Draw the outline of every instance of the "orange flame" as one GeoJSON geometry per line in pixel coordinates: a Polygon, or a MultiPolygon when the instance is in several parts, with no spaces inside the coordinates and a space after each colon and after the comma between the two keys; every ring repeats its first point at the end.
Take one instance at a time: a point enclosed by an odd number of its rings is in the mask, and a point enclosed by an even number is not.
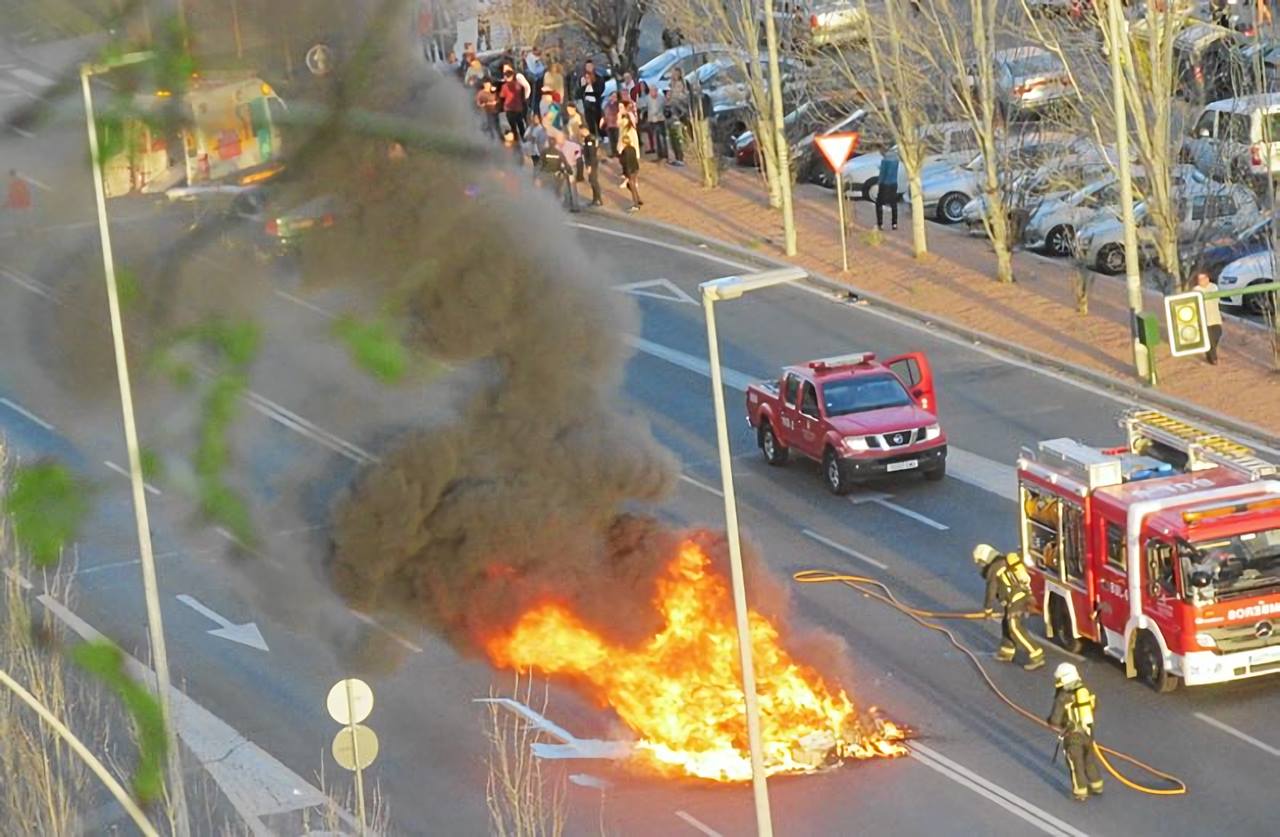
{"type": "MultiPolygon", "coordinates": [[[[664,628],[637,648],[624,648],[609,643],[561,604],[547,603],[525,613],[509,633],[491,638],[485,645],[495,665],[573,677],[588,684],[599,702],[610,707],[638,737],[633,755],[663,774],[684,774],[721,781],[743,781],[751,779],[735,623],[730,595],[724,579],[711,570],[709,559],[696,543],[685,542],[658,582],[655,606],[664,619],[664,628]]],[[[752,610],[749,617],[761,717],[765,772],[809,772],[839,759],[905,755],[904,731],[890,723],[861,717],[844,690],[829,688],[816,671],[793,660],[781,646],[777,627],[752,610]]]]}

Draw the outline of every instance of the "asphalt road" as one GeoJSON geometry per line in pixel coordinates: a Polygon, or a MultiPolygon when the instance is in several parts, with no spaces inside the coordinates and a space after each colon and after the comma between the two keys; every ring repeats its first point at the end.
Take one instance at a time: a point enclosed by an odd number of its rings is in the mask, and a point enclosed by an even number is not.
{"type": "MultiPolygon", "coordinates": [[[[1013,544],[1016,536],[1011,467],[1021,445],[1062,435],[1110,444],[1122,402],[869,309],[846,304],[810,288],[762,292],[719,308],[735,468],[745,532],[780,576],[808,566],[869,572],[886,579],[906,600],[943,609],[973,608],[982,587],[968,556],[977,541],[1013,544]],[[826,494],[811,463],[771,469],[762,462],[740,413],[742,379],[771,376],[780,364],[861,348],[886,355],[919,348],[934,360],[941,414],[955,451],[948,479],[936,485],[913,477],[876,484],[843,499],[826,494]]],[[[1270,720],[1280,706],[1275,679],[1155,696],[1094,655],[1082,662],[1085,677],[1100,693],[1100,738],[1184,778],[1192,788],[1187,798],[1140,797],[1109,780],[1107,795],[1080,807],[1067,800],[1065,768],[1047,764],[1055,741],[1000,706],[955,651],[894,613],[841,587],[796,587],[794,617],[835,632],[848,642],[857,699],[920,731],[913,758],[853,765],[821,775],[778,779],[770,784],[776,833],[1183,834],[1271,834],[1280,741],[1270,720]]],[[[269,826],[284,826],[310,798],[293,779],[345,792],[347,777],[326,753],[337,727],[323,710],[327,689],[344,675],[331,648],[368,625],[321,591],[302,603],[307,620],[283,609],[290,597],[252,588],[227,556],[226,536],[197,523],[177,469],[149,495],[174,683],[293,773],[271,771],[258,756],[244,771],[262,778],[247,804],[269,826]],[[209,634],[220,621],[257,626],[267,650],[209,634]]],[[[110,351],[91,289],[101,278],[51,257],[93,251],[83,209],[58,217],[35,255],[4,247],[0,276],[0,431],[18,460],[56,455],[94,486],[94,513],[74,551],[74,612],[143,659],[147,647],[127,482],[114,468],[125,462],[115,403],[70,391],[64,370],[110,351]]],[[[326,509],[343,484],[422,409],[422,379],[397,389],[382,388],[353,367],[328,333],[339,299],[305,296],[286,284],[255,287],[255,313],[268,334],[235,435],[236,479],[250,494],[267,531],[257,559],[286,561],[301,591],[327,542],[326,509]]],[[[697,282],[740,269],[696,249],[644,240],[640,231],[598,216],[580,215],[574,233],[598,263],[601,288],[666,280],[630,291],[642,314],[623,393],[682,462],[687,478],[660,511],[674,523],[722,527],[701,312],[694,300],[697,282]]],[[[368,724],[382,736],[381,754],[370,772],[387,800],[398,834],[485,834],[484,711],[473,700],[511,689],[513,679],[408,626],[384,624],[373,628],[405,656],[395,673],[369,676],[377,699],[368,724]]],[[[569,833],[643,834],[748,834],[753,828],[749,789],[637,778],[609,760],[579,759],[547,765],[552,775],[568,775],[569,833]]],[[[616,738],[612,716],[557,685],[531,702],[575,738],[616,738]]],[[[122,258],[139,257],[182,226],[179,213],[120,203],[115,228],[122,258]]],[[[143,438],[178,447],[194,420],[184,400],[145,390],[139,392],[143,438]]],[[[1048,711],[1050,675],[1003,667],[992,673],[1011,696],[1039,713],[1048,711]]],[[[980,651],[996,644],[991,625],[962,625],[959,635],[980,651]]],[[[26,143],[22,152],[39,165],[39,151],[26,143]]]]}

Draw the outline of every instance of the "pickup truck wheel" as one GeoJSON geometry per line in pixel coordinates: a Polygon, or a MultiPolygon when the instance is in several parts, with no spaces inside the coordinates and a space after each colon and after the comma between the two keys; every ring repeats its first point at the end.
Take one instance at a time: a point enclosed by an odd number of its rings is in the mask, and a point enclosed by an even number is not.
{"type": "Polygon", "coordinates": [[[1048,618],[1053,631],[1053,638],[1055,643],[1064,649],[1073,653],[1080,653],[1083,647],[1083,643],[1074,633],[1067,604],[1061,596],[1053,595],[1049,601],[1048,618]]]}
{"type": "Polygon", "coordinates": [[[1158,642],[1150,632],[1142,631],[1136,639],[1134,650],[1134,662],[1138,678],[1150,688],[1159,693],[1172,692],[1177,686],[1178,678],[1166,671],[1158,642]]]}
{"type": "Polygon", "coordinates": [[[829,490],[835,495],[845,495],[852,489],[852,482],[849,478],[844,464],[832,448],[828,448],[823,459],[823,476],[829,490]]]}
{"type": "Polygon", "coordinates": [[[776,466],[786,463],[788,459],[789,450],[780,444],[770,422],[766,420],[762,423],[758,432],[758,444],[768,464],[776,466]]]}
{"type": "Polygon", "coordinates": [[[928,481],[940,481],[944,479],[946,474],[946,467],[945,461],[936,468],[924,472],[924,478],[928,481]]]}

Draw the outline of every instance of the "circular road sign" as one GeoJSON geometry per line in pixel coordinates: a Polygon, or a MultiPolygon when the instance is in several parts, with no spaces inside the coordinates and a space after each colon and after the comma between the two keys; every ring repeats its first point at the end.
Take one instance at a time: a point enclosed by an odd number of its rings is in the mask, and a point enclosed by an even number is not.
{"type": "Polygon", "coordinates": [[[379,753],[379,741],[373,730],[361,724],[341,729],[335,736],[332,745],[332,753],[336,762],[345,769],[353,771],[366,769],[373,763],[379,753]]]}
{"type": "Polygon", "coordinates": [[[308,50],[305,56],[305,63],[311,73],[317,76],[327,76],[332,69],[334,61],[334,52],[328,45],[321,43],[313,46],[308,50]]]}
{"type": "Polygon", "coordinates": [[[344,725],[359,724],[369,716],[373,707],[374,699],[372,691],[368,684],[358,679],[352,678],[338,681],[331,689],[327,697],[326,704],[330,715],[337,722],[344,725]]]}

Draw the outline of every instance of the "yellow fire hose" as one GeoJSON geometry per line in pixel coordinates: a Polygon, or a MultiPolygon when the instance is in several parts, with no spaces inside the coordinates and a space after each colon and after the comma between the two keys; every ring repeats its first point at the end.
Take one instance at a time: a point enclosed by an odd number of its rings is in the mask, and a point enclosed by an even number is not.
{"type": "MultiPolygon", "coordinates": [[[[968,658],[988,687],[1006,704],[1018,714],[1044,728],[1056,732],[1046,721],[1013,701],[997,686],[976,654],[963,644],[950,629],[926,620],[930,618],[943,619],[986,619],[985,613],[929,611],[911,607],[899,601],[887,585],[875,578],[840,573],[832,571],[811,569],[797,572],[792,576],[797,583],[841,583],[905,614],[923,627],[943,634],[951,644],[968,658]]],[[[1126,787],[1142,793],[1160,796],[1171,796],[1187,794],[1187,785],[1180,778],[1160,770],[1128,754],[1099,744],[1095,741],[1093,745],[1095,753],[1106,770],[1126,787]],[[1169,782],[1173,787],[1160,788],[1143,785],[1129,779],[1119,772],[1108,759],[1107,755],[1128,763],[1154,776],[1169,782]]]]}

